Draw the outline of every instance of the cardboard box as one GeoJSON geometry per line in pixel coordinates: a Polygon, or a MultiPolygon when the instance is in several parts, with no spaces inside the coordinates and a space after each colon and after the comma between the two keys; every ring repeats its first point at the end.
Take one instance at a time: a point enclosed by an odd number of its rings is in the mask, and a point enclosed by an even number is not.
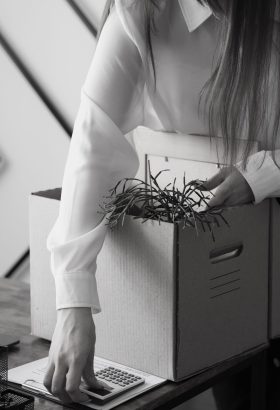
{"type": "MultiPolygon", "coordinates": [[[[175,381],[188,377],[207,368],[267,342],[268,292],[268,255],[269,201],[265,200],[257,206],[247,205],[229,210],[224,214],[231,227],[223,225],[215,231],[215,242],[213,242],[210,233],[200,230],[198,237],[192,228],[182,229],[182,225],[153,221],[142,222],[127,215],[124,225],[108,231],[101,251],[97,259],[97,280],[102,312],[94,316],[97,330],[96,355],[175,381]]],[[[57,189],[30,194],[31,304],[32,334],[51,340],[56,320],[54,283],[49,266],[49,253],[46,248],[45,241],[58,213],[61,189],[57,189]]]]}
{"type": "Polygon", "coordinates": [[[280,199],[273,198],[271,201],[270,234],[270,270],[269,293],[269,335],[271,339],[278,338],[280,337],[280,269],[280,199]]]}

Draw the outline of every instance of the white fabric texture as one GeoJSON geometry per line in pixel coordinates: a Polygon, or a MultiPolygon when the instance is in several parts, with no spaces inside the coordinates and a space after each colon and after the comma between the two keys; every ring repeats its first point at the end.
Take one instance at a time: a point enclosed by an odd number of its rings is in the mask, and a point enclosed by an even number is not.
{"type": "MultiPolygon", "coordinates": [[[[50,253],[50,265],[56,287],[56,309],[79,306],[91,307],[93,313],[101,312],[95,275],[98,259],[107,231],[106,218],[102,218],[99,205],[108,191],[122,178],[135,176],[140,165],[133,145],[126,135],[140,124],[158,130],[204,135],[208,133],[208,126],[198,114],[199,93],[211,73],[212,60],[216,46],[216,28],[219,23],[208,8],[202,6],[194,0],[162,1],[156,13],[157,34],[153,39],[153,44],[157,78],[157,89],[153,88],[153,76],[147,65],[144,36],[143,11],[140,0],[117,0],[104,26],[81,92],[80,105],[76,117],[63,177],[59,214],[47,238],[46,246],[50,253]]],[[[247,171],[241,171],[253,190],[256,203],[266,197],[280,194],[280,171],[273,162],[269,150],[262,165],[258,170],[260,153],[251,156],[247,171]]],[[[280,149],[277,155],[280,159],[280,149]]]]}

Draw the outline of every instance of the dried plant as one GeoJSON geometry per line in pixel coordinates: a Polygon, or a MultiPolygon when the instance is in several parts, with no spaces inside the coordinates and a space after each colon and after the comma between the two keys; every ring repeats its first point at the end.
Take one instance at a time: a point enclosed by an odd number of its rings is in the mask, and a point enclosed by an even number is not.
{"type": "Polygon", "coordinates": [[[207,207],[208,202],[214,194],[210,191],[201,190],[200,187],[204,181],[198,180],[193,180],[186,183],[185,172],[183,178],[183,190],[181,191],[175,186],[176,178],[174,178],[173,184],[169,183],[163,188],[159,187],[158,178],[162,172],[171,170],[167,169],[161,170],[155,177],[151,174],[149,161],[149,183],[136,178],[125,178],[119,181],[113,188],[109,190],[110,195],[104,197],[110,199],[100,206],[103,211],[98,213],[109,214],[108,223],[109,227],[112,228],[122,219],[122,226],[126,215],[132,215],[134,219],[142,218],[142,224],[149,219],[166,222],[175,223],[183,222],[183,230],[186,226],[195,228],[198,235],[198,224],[202,226],[203,231],[209,230],[215,242],[214,227],[219,227],[221,222],[230,226],[222,214],[223,208],[214,208],[207,207]],[[135,184],[128,187],[129,182],[135,182],[135,184]],[[120,188],[120,192],[116,193],[118,188],[120,188]],[[203,210],[200,209],[204,206],[203,210]]]}

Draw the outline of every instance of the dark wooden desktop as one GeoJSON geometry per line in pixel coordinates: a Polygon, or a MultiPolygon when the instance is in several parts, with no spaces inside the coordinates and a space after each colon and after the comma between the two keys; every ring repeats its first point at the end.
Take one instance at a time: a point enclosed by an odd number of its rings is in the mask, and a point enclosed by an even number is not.
{"type": "MultiPolygon", "coordinates": [[[[115,408],[121,410],[128,410],[171,409],[195,396],[218,382],[234,373],[238,373],[247,368],[251,367],[251,382],[253,395],[251,393],[251,410],[266,410],[266,363],[267,347],[261,347],[238,358],[226,362],[189,379],[185,381],[178,383],[169,382],[121,405],[115,408]]],[[[30,335],[30,303],[29,286],[19,281],[8,279],[0,279],[0,333],[4,333],[20,336],[20,344],[12,348],[9,353],[9,369],[43,357],[47,356],[49,350],[50,342],[30,335]]],[[[69,409],[70,407],[60,405],[44,399],[36,397],[35,402],[35,409],[46,410],[50,410],[69,409]]]]}

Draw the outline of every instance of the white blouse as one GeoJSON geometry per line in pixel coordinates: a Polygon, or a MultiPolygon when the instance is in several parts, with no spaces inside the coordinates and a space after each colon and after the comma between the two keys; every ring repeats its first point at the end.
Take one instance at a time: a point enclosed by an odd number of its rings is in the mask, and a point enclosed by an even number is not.
{"type": "MultiPolygon", "coordinates": [[[[81,90],[80,104],[75,121],[63,177],[59,214],[47,238],[46,246],[50,253],[50,264],[56,287],[56,308],[79,307],[91,307],[93,313],[98,313],[101,309],[98,296],[95,274],[97,257],[102,247],[108,227],[106,218],[98,212],[104,196],[122,178],[135,176],[139,166],[138,158],[132,141],[126,135],[138,126],[143,125],[153,129],[185,133],[207,134],[207,127],[197,110],[200,90],[210,76],[212,59],[214,54],[218,21],[209,8],[201,6],[196,0],[162,0],[155,15],[157,31],[153,44],[157,81],[156,92],[153,87],[153,75],[147,70],[143,24],[143,12],[140,0],[116,0],[115,5],[104,26],[86,78],[81,90]]],[[[247,171],[241,171],[253,190],[256,204],[268,196],[280,196],[280,171],[274,163],[268,147],[261,147],[262,151],[250,156],[247,171]],[[259,168],[264,154],[266,154],[263,164],[259,168]]],[[[276,150],[276,158],[280,160],[280,150],[276,150]]]]}

